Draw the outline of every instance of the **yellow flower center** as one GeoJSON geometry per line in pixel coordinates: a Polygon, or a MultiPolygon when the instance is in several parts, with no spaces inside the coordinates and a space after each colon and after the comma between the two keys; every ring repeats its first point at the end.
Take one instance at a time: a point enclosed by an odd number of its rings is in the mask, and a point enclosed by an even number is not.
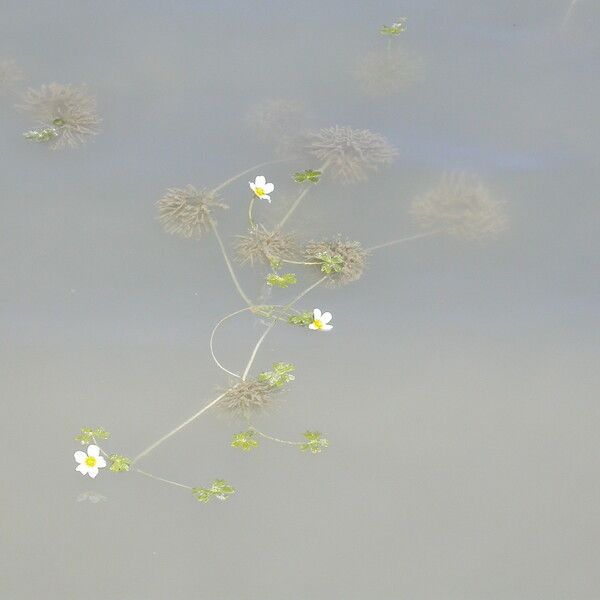
{"type": "Polygon", "coordinates": [[[260,197],[266,195],[264,189],[260,187],[256,187],[255,190],[255,194],[260,197]]]}
{"type": "Polygon", "coordinates": [[[313,322],[314,326],[318,329],[322,329],[323,328],[323,324],[321,320],[316,319],[315,318],[313,322]]]}
{"type": "Polygon", "coordinates": [[[97,459],[96,458],[92,456],[88,456],[85,461],[85,464],[90,467],[94,467],[96,465],[97,461],[97,459]]]}

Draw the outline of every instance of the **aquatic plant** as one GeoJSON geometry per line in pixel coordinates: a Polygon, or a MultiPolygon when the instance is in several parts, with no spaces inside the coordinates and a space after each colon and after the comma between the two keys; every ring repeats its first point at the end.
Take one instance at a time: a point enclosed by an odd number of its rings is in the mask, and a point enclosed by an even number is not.
{"type": "Polygon", "coordinates": [[[212,214],[216,208],[227,209],[227,205],[219,202],[217,194],[207,189],[197,190],[193,185],[189,185],[185,188],[174,188],[167,190],[166,194],[157,202],[158,212],[157,218],[164,226],[167,233],[175,234],[185,238],[199,238],[205,231],[209,230],[214,221],[212,214]]]}
{"type": "Polygon", "coordinates": [[[345,184],[351,184],[367,181],[369,172],[377,171],[380,165],[391,164],[398,151],[381,135],[365,129],[356,129],[345,126],[335,126],[322,129],[309,135],[306,148],[310,154],[321,160],[324,164],[320,171],[328,170],[332,173],[334,178],[345,184]]]}
{"type": "MultiPolygon", "coordinates": [[[[250,375],[262,345],[275,326],[289,326],[320,332],[333,331],[332,313],[318,308],[295,308],[305,297],[320,286],[338,287],[359,280],[364,272],[368,256],[375,250],[444,232],[470,239],[480,239],[500,232],[505,225],[504,212],[482,184],[463,175],[446,175],[439,185],[413,203],[411,213],[427,231],[367,248],[360,243],[340,236],[305,243],[303,252],[298,251],[295,235],[284,232],[283,227],[310,190],[319,190],[322,173],[330,170],[336,178],[348,181],[362,180],[379,165],[390,161],[394,153],[393,147],[383,137],[366,130],[334,127],[322,131],[313,138],[312,151],[323,162],[318,171],[310,168],[293,171],[290,176],[302,190],[277,226],[273,230],[253,221],[252,208],[255,198],[267,199],[275,186],[259,175],[250,184],[252,194],[248,202],[249,232],[238,237],[235,246],[238,261],[243,264],[259,262],[269,265],[270,271],[262,283],[268,287],[286,289],[297,285],[306,274],[320,277],[284,303],[263,304],[255,303],[242,288],[213,214],[216,208],[224,208],[219,199],[220,191],[245,174],[258,171],[265,163],[241,172],[214,188],[198,190],[192,186],[170,189],[158,203],[158,217],[167,231],[188,238],[199,238],[207,231],[213,231],[231,280],[246,305],[222,317],[213,327],[209,340],[209,349],[216,366],[229,376],[228,386],[188,418],[153,442],[132,458],[119,453],[109,453],[100,445],[111,436],[105,429],[86,427],[74,438],[83,445],[88,445],[87,452],[75,451],[76,470],[93,478],[105,467],[112,473],[137,473],[166,484],[186,490],[194,498],[204,504],[215,500],[226,501],[237,491],[225,479],[213,479],[209,485],[193,486],[159,476],[141,469],[139,463],[158,448],[209,411],[213,410],[242,421],[245,426],[228,440],[228,446],[238,451],[258,452],[264,440],[285,446],[290,446],[307,455],[319,455],[330,446],[329,440],[318,430],[306,430],[294,440],[282,439],[259,430],[253,423],[257,415],[269,412],[278,405],[296,377],[306,377],[291,363],[279,361],[254,375],[250,375]],[[224,365],[215,352],[215,339],[219,329],[242,315],[251,316],[264,328],[253,347],[243,370],[237,371],[224,365]],[[298,274],[282,270],[293,263],[298,274]]],[[[271,204],[262,203],[266,211],[271,204]]]]}
{"type": "Polygon", "coordinates": [[[407,27],[407,18],[400,18],[390,26],[384,25],[380,28],[379,32],[386,41],[386,47],[376,51],[368,53],[359,59],[354,69],[353,74],[360,86],[361,91],[366,95],[374,98],[389,95],[405,88],[421,79],[423,70],[423,61],[418,55],[403,48],[398,40],[407,27]]]}
{"type": "Polygon", "coordinates": [[[27,114],[43,129],[54,129],[57,135],[52,139],[51,149],[59,149],[67,147],[75,148],[87,142],[90,137],[99,134],[101,121],[97,111],[97,103],[95,97],[90,94],[85,86],[64,85],[57,83],[44,84],[38,89],[30,89],[26,91],[18,108],[27,114]]]}
{"type": "Polygon", "coordinates": [[[242,263],[248,262],[253,265],[256,262],[266,264],[271,264],[276,263],[284,259],[293,259],[298,253],[296,237],[293,234],[285,233],[279,229],[269,230],[262,224],[258,224],[248,230],[246,234],[237,236],[237,240],[235,244],[235,248],[237,259],[242,263]]]}
{"type": "Polygon", "coordinates": [[[340,287],[360,279],[367,265],[368,251],[364,249],[361,243],[357,241],[345,240],[340,235],[331,240],[317,241],[310,241],[305,248],[305,258],[307,262],[312,264],[323,273],[328,275],[327,283],[332,287],[340,287]]]}
{"type": "Polygon", "coordinates": [[[469,240],[479,240],[496,237],[507,228],[507,219],[504,203],[494,199],[486,186],[476,177],[463,173],[454,172],[444,175],[439,183],[429,191],[413,200],[411,214],[422,227],[429,231],[443,231],[453,236],[469,240]]]}
{"type": "Polygon", "coordinates": [[[255,138],[261,142],[269,144],[274,151],[276,155],[289,154],[294,148],[296,139],[307,129],[309,120],[307,110],[304,104],[298,101],[272,98],[268,98],[251,107],[245,119],[247,125],[252,132],[255,138]]]}
{"type": "Polygon", "coordinates": [[[25,80],[25,74],[13,59],[7,58],[0,58],[0,95],[5,95],[9,93],[15,93],[20,86],[25,80]]]}
{"type": "Polygon", "coordinates": [[[396,47],[383,51],[371,52],[360,58],[355,67],[353,74],[360,86],[361,91],[366,95],[376,98],[393,94],[408,87],[421,79],[423,71],[423,60],[413,52],[408,51],[400,47],[396,47]]]}

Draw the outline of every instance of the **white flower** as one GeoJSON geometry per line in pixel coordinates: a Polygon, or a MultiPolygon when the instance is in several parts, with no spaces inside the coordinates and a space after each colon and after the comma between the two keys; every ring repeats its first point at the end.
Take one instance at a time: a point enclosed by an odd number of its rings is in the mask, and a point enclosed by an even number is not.
{"type": "Polygon", "coordinates": [[[332,318],[332,314],[329,312],[322,313],[320,309],[316,308],[313,311],[313,322],[309,324],[309,328],[313,330],[317,330],[328,331],[332,329],[333,325],[328,324],[332,318]]]}
{"type": "Polygon", "coordinates": [[[100,454],[100,448],[96,445],[88,445],[87,452],[80,451],[74,452],[74,457],[77,463],[79,463],[75,470],[78,471],[83,475],[88,475],[92,478],[96,477],[100,468],[106,467],[106,461],[100,454]]]}
{"type": "Polygon", "coordinates": [[[250,187],[254,193],[258,198],[267,200],[270,204],[271,199],[269,194],[274,190],[274,184],[266,182],[266,178],[261,175],[256,177],[254,182],[249,182],[250,187]]]}

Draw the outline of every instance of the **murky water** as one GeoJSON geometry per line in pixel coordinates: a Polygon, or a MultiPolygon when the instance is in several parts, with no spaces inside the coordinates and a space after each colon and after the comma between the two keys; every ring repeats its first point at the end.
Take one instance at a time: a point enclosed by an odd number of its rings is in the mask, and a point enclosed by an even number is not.
{"type": "Polygon", "coordinates": [[[598,451],[599,184],[600,6],[593,0],[301,2],[5,2],[0,20],[2,205],[0,312],[2,498],[0,599],[397,599],[590,599],[600,597],[598,451]],[[230,277],[210,223],[215,220],[229,258],[248,229],[249,182],[260,174],[275,185],[270,202],[255,198],[252,222],[264,225],[242,249],[245,257],[295,260],[313,265],[232,263],[242,294],[261,304],[284,305],[324,275],[348,285],[317,285],[293,307],[309,313],[303,327],[278,321],[258,348],[246,381],[254,381],[277,362],[293,363],[295,377],[278,396],[265,381],[241,399],[239,378],[273,314],[242,312],[225,321],[214,336],[214,355],[231,374],[223,372],[212,359],[208,340],[217,321],[247,305],[230,277]],[[102,450],[132,459],[236,383],[230,401],[277,402],[266,414],[231,421],[215,406],[139,459],[128,473],[101,469],[96,479],[76,472],[73,452],[88,449],[73,439],[82,427],[103,427],[111,433],[102,450]],[[251,434],[260,445],[246,452],[230,443],[250,426],[289,445],[251,434]],[[301,452],[304,431],[320,432],[330,443],[321,453],[301,452]],[[223,478],[237,490],[225,502],[211,492],[191,492],[223,478]],[[333,313],[332,332],[310,331],[314,307],[333,313]],[[290,158],[249,171],[212,196],[209,190],[255,164],[290,158]],[[267,274],[297,276],[288,288],[264,285],[267,274]],[[322,170],[319,183],[293,181],[304,169],[322,170]],[[288,233],[295,233],[298,246],[317,241],[309,255],[293,249],[288,233]],[[364,266],[362,250],[413,236],[406,242],[373,249],[364,266]],[[318,245],[342,233],[342,246],[318,245]],[[285,216],[303,190],[308,190],[293,214],[285,216]],[[276,242],[267,236],[285,219],[276,242]]]}

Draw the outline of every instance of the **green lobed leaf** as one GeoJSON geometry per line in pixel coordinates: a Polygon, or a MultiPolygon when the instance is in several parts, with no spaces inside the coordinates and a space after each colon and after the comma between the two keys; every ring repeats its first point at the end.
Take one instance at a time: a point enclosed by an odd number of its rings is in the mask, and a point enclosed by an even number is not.
{"type": "Polygon", "coordinates": [[[111,462],[109,469],[114,472],[128,472],[131,467],[131,459],[122,455],[114,454],[109,456],[109,459],[111,462]]]}
{"type": "Polygon", "coordinates": [[[304,312],[299,314],[290,316],[288,318],[288,323],[297,326],[305,327],[313,322],[313,312],[304,312]]]}
{"type": "Polygon", "coordinates": [[[320,252],[315,254],[314,258],[321,263],[321,270],[323,273],[330,274],[336,273],[341,271],[344,265],[344,261],[340,255],[332,255],[327,252],[320,252]]]}
{"type": "Polygon", "coordinates": [[[310,169],[306,169],[305,171],[301,172],[296,172],[293,177],[297,183],[302,183],[307,181],[313,183],[318,183],[322,174],[321,171],[314,170],[310,169]]]}
{"type": "Polygon", "coordinates": [[[282,288],[286,288],[290,285],[297,283],[297,279],[295,274],[291,273],[286,273],[281,276],[275,273],[270,273],[267,277],[267,285],[274,286],[282,288]]]}
{"type": "Polygon", "coordinates": [[[100,427],[95,429],[89,428],[82,428],[80,434],[76,435],[74,439],[79,442],[83,445],[90,444],[94,442],[94,440],[105,440],[110,437],[110,433],[100,427]]]}
{"type": "Polygon", "coordinates": [[[254,437],[254,431],[248,430],[234,435],[232,439],[231,446],[235,448],[238,448],[244,451],[249,451],[259,445],[259,443],[254,437]]]}
{"type": "Polygon", "coordinates": [[[303,434],[306,442],[301,445],[300,448],[303,453],[309,451],[313,453],[319,453],[325,448],[329,446],[329,441],[325,438],[323,438],[321,432],[314,432],[308,431],[303,434]]]}
{"type": "Polygon", "coordinates": [[[272,371],[260,373],[258,379],[262,382],[266,382],[273,387],[281,387],[291,381],[295,380],[295,376],[292,374],[295,369],[294,365],[290,363],[274,363],[272,366],[272,371]]]}
{"type": "Polygon", "coordinates": [[[54,128],[46,128],[39,130],[33,130],[23,133],[23,137],[26,139],[38,142],[46,142],[50,141],[58,136],[58,131],[54,128]]]}
{"type": "Polygon", "coordinates": [[[390,26],[383,25],[380,30],[381,35],[394,36],[398,35],[406,30],[406,18],[401,18],[390,26]]]}
{"type": "Polygon", "coordinates": [[[227,500],[231,494],[235,493],[235,489],[224,480],[214,480],[210,488],[196,487],[192,488],[192,493],[200,502],[207,503],[214,497],[222,501],[227,500]]]}

